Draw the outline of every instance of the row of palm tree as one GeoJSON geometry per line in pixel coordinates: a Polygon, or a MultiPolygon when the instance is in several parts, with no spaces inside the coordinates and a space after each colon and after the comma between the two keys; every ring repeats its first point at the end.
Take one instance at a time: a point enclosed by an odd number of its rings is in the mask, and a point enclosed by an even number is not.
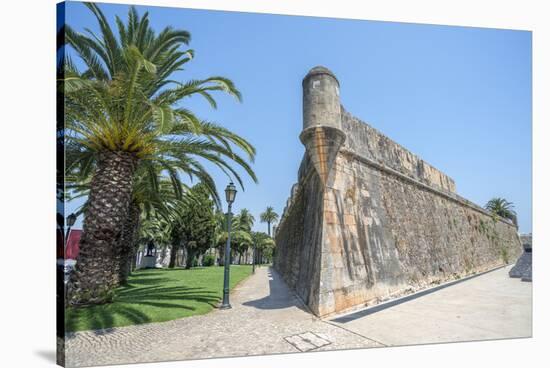
{"type": "MultiPolygon", "coordinates": [[[[237,263],[241,264],[243,260],[243,255],[247,253],[251,248],[256,247],[255,262],[257,263],[263,260],[270,260],[273,250],[275,244],[271,236],[263,232],[257,232],[252,230],[256,219],[247,208],[243,208],[236,215],[231,218],[231,250],[233,255],[238,255],[237,263]]],[[[222,211],[217,211],[214,216],[214,223],[212,248],[216,248],[219,255],[221,264],[225,263],[224,252],[228,236],[227,227],[227,217],[222,211]]],[[[277,213],[274,218],[278,218],[277,213]]],[[[230,262],[235,257],[231,257],[230,262]]]]}
{"type": "MultiPolygon", "coordinates": [[[[239,256],[238,263],[240,264],[244,253],[248,251],[251,247],[255,247],[256,251],[254,255],[257,259],[253,260],[257,263],[262,263],[271,259],[275,244],[271,236],[271,222],[278,220],[278,214],[275,213],[272,207],[267,207],[266,211],[260,214],[260,221],[267,223],[268,233],[251,231],[255,221],[255,217],[250,213],[248,209],[243,209],[233,218],[232,225],[232,247],[239,256]]],[[[227,240],[227,231],[221,232],[217,243],[220,250],[220,254],[222,254],[221,250],[227,240]]],[[[224,226],[226,220],[224,220],[224,226]]]]}
{"type": "MultiPolygon", "coordinates": [[[[227,228],[227,216],[215,208],[202,183],[190,189],[191,203],[173,209],[167,222],[163,216],[154,216],[144,219],[141,233],[135,244],[139,247],[145,248],[147,244],[154,243],[158,249],[170,249],[170,259],[168,267],[173,268],[178,266],[178,253],[183,249],[185,256],[185,261],[180,265],[189,268],[196,264],[197,258],[203,258],[208,255],[213,257],[212,252],[216,250],[220,258],[220,264],[225,264],[224,251],[228,237],[227,228]]],[[[248,209],[242,209],[239,213],[232,217],[231,236],[231,263],[236,257],[238,265],[243,262],[243,256],[248,253],[254,248],[254,262],[258,263],[271,260],[275,244],[273,240],[267,233],[252,231],[255,219],[248,209]]],[[[135,258],[135,251],[130,255],[135,258]]],[[[272,210],[276,219],[278,215],[272,210]]]]}
{"type": "Polygon", "coordinates": [[[58,71],[59,100],[64,112],[64,126],[58,136],[64,137],[66,190],[72,197],[85,196],[83,231],[77,265],[69,286],[70,303],[74,305],[104,303],[112,298],[114,288],[126,279],[139,239],[151,234],[169,237],[176,215],[194,199],[189,189],[181,180],[182,174],[201,182],[215,204],[219,205],[218,193],[214,181],[203,162],[210,162],[243,186],[237,166],[256,183],[257,178],[250,165],[255,156],[255,148],[244,138],[215,123],[201,119],[182,105],[193,96],[203,97],[214,109],[217,105],[213,93],[225,93],[241,101],[241,94],[230,79],[218,76],[182,82],[173,79],[178,71],[194,58],[194,50],[186,48],[192,38],[188,31],[167,27],[157,34],[150,26],[148,14],[139,15],[134,7],[130,7],[126,22],[116,16],[116,33],[95,3],[83,3],[94,15],[100,30],[97,34],[89,30],[81,34],[68,25],[59,33],[63,49],[58,71]]]}

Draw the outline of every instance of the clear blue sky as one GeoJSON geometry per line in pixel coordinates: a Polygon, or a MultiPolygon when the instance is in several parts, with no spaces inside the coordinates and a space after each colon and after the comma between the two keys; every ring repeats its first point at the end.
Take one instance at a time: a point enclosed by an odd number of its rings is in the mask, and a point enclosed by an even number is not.
{"type": "MultiPolygon", "coordinates": [[[[195,59],[173,79],[184,80],[219,75],[231,78],[243,94],[243,104],[220,94],[218,110],[213,110],[202,99],[189,100],[186,106],[203,118],[220,123],[250,140],[259,149],[254,166],[260,181],[258,185],[249,180],[245,181],[245,192],[238,192],[234,211],[246,207],[257,217],[270,204],[280,215],[295,179],[304,148],[298,138],[302,125],[302,101],[301,80],[311,67],[322,64],[332,70],[340,81],[342,102],[348,111],[367,122],[453,178],[460,195],[481,205],[493,197],[504,197],[515,204],[521,232],[531,232],[532,170],[532,109],[531,32],[522,31],[365,21],[137,6],[139,12],[149,11],[151,24],[158,31],[168,25],[188,30],[192,36],[190,47],[196,51],[195,59]]],[[[79,31],[86,27],[96,31],[97,25],[91,13],[80,3],[72,2],[67,5],[67,23],[79,31]]],[[[126,19],[128,5],[100,4],[114,28],[114,14],[126,19]]],[[[229,180],[217,171],[214,176],[221,192],[229,180]]],[[[265,225],[257,222],[256,229],[265,231],[265,225]]],[[[70,203],[67,214],[76,206],[70,203]]]]}

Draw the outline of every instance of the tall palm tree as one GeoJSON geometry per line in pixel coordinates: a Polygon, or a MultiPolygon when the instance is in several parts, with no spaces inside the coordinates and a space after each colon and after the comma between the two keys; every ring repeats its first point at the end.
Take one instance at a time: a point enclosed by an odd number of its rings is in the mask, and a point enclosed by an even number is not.
{"type": "Polygon", "coordinates": [[[268,257],[270,256],[275,245],[274,240],[267,234],[263,232],[252,232],[252,237],[256,250],[255,258],[254,263],[261,263],[262,259],[266,252],[268,257]]]}
{"type": "Polygon", "coordinates": [[[496,197],[488,201],[484,208],[492,213],[501,217],[509,219],[517,226],[517,216],[515,211],[513,210],[514,206],[512,202],[510,202],[503,198],[496,197]]]}
{"type": "Polygon", "coordinates": [[[239,255],[239,259],[238,263],[241,264],[242,256],[248,249],[253,243],[251,235],[252,228],[254,224],[255,219],[248,209],[244,208],[235,216],[233,223],[234,229],[242,232],[247,234],[248,236],[239,238],[235,249],[239,255]]]}
{"type": "Polygon", "coordinates": [[[163,248],[168,245],[170,238],[169,230],[170,228],[169,223],[164,217],[153,214],[150,216],[145,216],[141,219],[142,225],[139,229],[138,236],[138,247],[145,249],[146,246],[152,242],[155,246],[156,249],[163,248]]]}
{"type": "MultiPolygon", "coordinates": [[[[241,220],[239,215],[232,217],[231,228],[231,249],[240,253],[242,252],[242,249],[247,247],[253,243],[249,228],[247,220],[241,220]]],[[[227,227],[227,216],[220,211],[218,211],[215,216],[217,224],[215,227],[216,231],[215,241],[218,247],[220,255],[224,256],[223,250],[226,244],[228,236],[227,227]]],[[[223,263],[227,260],[223,259],[223,263]]]]}
{"type": "Polygon", "coordinates": [[[238,228],[242,230],[250,232],[254,224],[255,220],[254,216],[252,215],[248,209],[244,208],[235,216],[235,221],[238,228]]]}
{"type": "MultiPolygon", "coordinates": [[[[177,180],[171,180],[161,176],[162,168],[158,167],[152,172],[139,167],[136,173],[132,190],[132,196],[128,214],[121,230],[121,235],[117,248],[117,261],[112,264],[119,276],[118,283],[125,283],[134,264],[136,252],[139,245],[138,238],[139,226],[142,218],[149,219],[153,217],[161,217],[170,224],[173,222],[173,214],[189,205],[193,198],[188,186],[177,180]]],[[[77,198],[88,198],[89,194],[91,177],[90,173],[75,169],[70,171],[71,174],[66,176],[65,182],[69,200],[73,200],[77,198]]],[[[88,204],[88,200],[74,213],[78,215],[84,212],[88,204]]]]}
{"type": "Polygon", "coordinates": [[[271,238],[271,224],[279,219],[279,215],[274,211],[273,207],[269,206],[266,209],[266,211],[260,214],[260,221],[266,223],[267,223],[268,230],[268,234],[271,238]]]}
{"type": "Polygon", "coordinates": [[[242,185],[242,181],[231,163],[241,166],[256,182],[255,175],[247,161],[233,150],[234,145],[242,150],[252,162],[256,150],[245,139],[216,124],[198,119],[191,111],[181,107],[181,101],[195,95],[202,96],[215,108],[216,103],[211,93],[217,91],[225,92],[240,100],[240,94],[231,81],[222,77],[214,77],[182,83],[171,80],[172,75],[193,58],[194,51],[183,48],[191,39],[188,32],[167,27],[158,34],[150,27],[147,13],[140,17],[134,7],[130,8],[126,25],[120,18],[116,18],[118,38],[109,25],[103,13],[94,3],[84,3],[91,11],[99,24],[100,34],[80,34],[67,25],[65,29],[65,40],[85,65],[85,70],[79,71],[69,56],[65,57],[64,75],[59,82],[64,95],[65,121],[65,141],[67,149],[77,153],[75,161],[82,166],[95,162],[84,220],[78,263],[69,289],[72,304],[93,304],[106,302],[117,283],[116,269],[113,265],[117,258],[117,249],[125,221],[129,214],[134,178],[139,166],[152,171],[156,165],[162,166],[168,177],[175,178],[180,171],[214,186],[213,181],[198,159],[205,159],[236,179],[242,185]]]}
{"type": "Polygon", "coordinates": [[[159,177],[156,183],[152,183],[150,179],[153,173],[147,173],[142,170],[137,171],[132,194],[132,200],[130,204],[129,214],[124,225],[121,239],[119,243],[118,251],[118,270],[120,283],[125,283],[131,270],[132,263],[135,258],[138,245],[137,238],[141,217],[148,218],[154,217],[161,218],[172,228],[173,216],[174,212],[187,207],[193,200],[193,196],[188,187],[180,182],[174,182],[166,178],[160,177],[160,170],[156,172],[159,177]]]}

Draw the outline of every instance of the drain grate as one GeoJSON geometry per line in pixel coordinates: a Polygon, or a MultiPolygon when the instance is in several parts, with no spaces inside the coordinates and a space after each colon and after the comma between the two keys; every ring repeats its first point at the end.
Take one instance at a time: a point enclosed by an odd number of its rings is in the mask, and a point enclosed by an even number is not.
{"type": "Polygon", "coordinates": [[[331,344],[331,341],[323,334],[317,334],[309,331],[307,332],[290,336],[284,338],[288,343],[292,345],[297,349],[302,352],[310,351],[327,345],[331,344]]]}

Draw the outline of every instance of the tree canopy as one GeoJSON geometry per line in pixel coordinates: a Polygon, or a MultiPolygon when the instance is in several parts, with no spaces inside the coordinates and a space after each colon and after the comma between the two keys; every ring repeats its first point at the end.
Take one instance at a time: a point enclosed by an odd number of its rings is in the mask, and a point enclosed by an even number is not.
{"type": "Polygon", "coordinates": [[[514,208],[513,203],[508,201],[503,198],[497,197],[488,201],[485,208],[492,213],[501,217],[509,219],[513,221],[517,226],[517,217],[516,213],[513,208],[514,208]]]}

